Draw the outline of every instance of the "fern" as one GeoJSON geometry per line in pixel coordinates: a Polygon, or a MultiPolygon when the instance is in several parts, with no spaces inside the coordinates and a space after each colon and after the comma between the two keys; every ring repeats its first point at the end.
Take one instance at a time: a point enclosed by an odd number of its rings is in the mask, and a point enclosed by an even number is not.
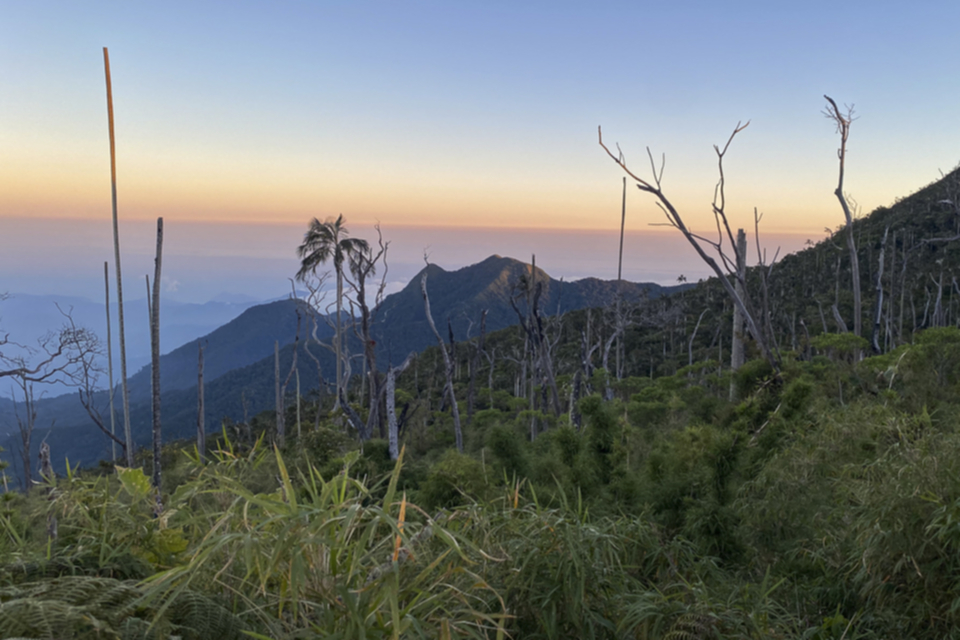
{"type": "Polygon", "coordinates": [[[136,582],[85,576],[65,576],[49,580],[31,582],[0,589],[0,638],[25,637],[41,640],[69,638],[73,640],[101,639],[122,640],[148,640],[177,637],[186,640],[200,640],[205,638],[240,639],[241,627],[239,619],[211,598],[189,591],[181,592],[167,607],[149,606],[144,602],[143,593],[136,582]]]}

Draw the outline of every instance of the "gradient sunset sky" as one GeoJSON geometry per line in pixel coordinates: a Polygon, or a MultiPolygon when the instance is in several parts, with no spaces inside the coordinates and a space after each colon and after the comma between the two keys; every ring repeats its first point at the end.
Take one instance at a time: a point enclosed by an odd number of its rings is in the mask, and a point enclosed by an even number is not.
{"type": "MultiPolygon", "coordinates": [[[[111,260],[109,165],[102,46],[110,49],[117,132],[119,199],[127,275],[149,272],[154,218],[165,217],[168,292],[199,301],[222,290],[281,296],[296,266],[294,251],[310,218],[344,214],[353,233],[369,237],[376,220],[393,244],[396,287],[421,266],[424,249],[441,267],[458,268],[497,252],[528,260],[530,252],[553,275],[614,277],[622,174],[597,145],[597,125],[608,143],[618,142],[637,174],[649,175],[645,149],[666,154],[665,189],[694,228],[709,232],[717,160],[711,145],[724,143],[738,121],[752,122],[733,144],[726,161],[729,210],[736,224],[752,228],[753,206],[765,212],[763,232],[790,251],[843,221],[835,197],[838,135],[821,113],[825,93],[857,110],[849,145],[846,187],[866,214],[933,181],[960,162],[960,2],[520,2],[441,2],[0,2],[0,291],[76,292],[96,296],[104,260],[111,260]]],[[[667,282],[704,273],[690,249],[649,225],[663,220],[652,200],[632,187],[628,199],[626,278],[667,282]]]]}

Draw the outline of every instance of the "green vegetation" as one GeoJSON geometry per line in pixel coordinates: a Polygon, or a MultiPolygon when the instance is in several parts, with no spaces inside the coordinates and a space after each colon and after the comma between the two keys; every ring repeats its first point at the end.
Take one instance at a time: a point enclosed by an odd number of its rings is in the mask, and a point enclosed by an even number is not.
{"type": "Polygon", "coordinates": [[[707,364],[657,378],[633,378],[614,383],[615,399],[588,396],[578,403],[584,425],[578,430],[562,415],[530,441],[529,422],[543,415],[481,388],[464,455],[454,452],[444,413],[404,433],[408,449],[394,465],[383,441],[356,442],[327,421],[276,450],[266,415],[245,430],[225,426],[204,466],[191,446],[169,448],[163,514],[156,515],[145,470],[118,468],[101,473],[72,473],[29,495],[4,493],[0,518],[0,636],[40,638],[373,637],[662,638],[945,638],[960,628],[960,428],[960,328],[942,328],[919,333],[914,344],[852,364],[834,339],[820,341],[833,358],[785,359],[783,376],[773,379],[764,361],[750,361],[736,376],[737,400],[728,400],[729,377],[707,364]],[[47,535],[54,517],[58,535],[47,535]]]}
{"type": "MultiPolygon", "coordinates": [[[[486,333],[482,353],[477,339],[451,343],[454,395],[464,416],[463,453],[456,451],[442,359],[436,346],[425,350],[397,377],[396,404],[403,452],[395,462],[370,402],[370,382],[355,371],[344,379],[352,423],[309,383],[285,401],[285,439],[278,438],[274,411],[225,420],[202,458],[191,443],[171,443],[165,450],[161,513],[149,485],[150,459],[131,469],[107,465],[45,481],[27,494],[4,492],[0,501],[0,638],[499,638],[676,639],[680,638],[925,639],[960,637],[960,299],[954,299],[954,243],[922,241],[945,236],[956,220],[936,213],[960,179],[960,170],[893,207],[856,222],[863,282],[881,282],[883,306],[865,290],[863,308],[876,308],[873,341],[845,330],[853,305],[837,282],[846,282],[843,248],[830,239],[783,261],[764,283],[752,272],[747,283],[764,289],[764,313],[777,358],[774,364],[747,343],[748,361],[733,373],[728,366],[731,304],[713,280],[652,300],[586,310],[551,316],[536,309],[543,292],[538,278],[499,285],[527,326],[486,333]],[[878,252],[887,250],[897,268],[874,274],[878,252]],[[885,249],[878,233],[893,222],[885,249]],[[355,431],[369,418],[372,435],[355,431]]],[[[268,399],[274,385],[272,360],[227,372],[206,389],[211,406],[239,401],[231,389],[268,399]]],[[[193,398],[184,397],[172,420],[188,427],[193,398]]],[[[283,371],[293,363],[290,347],[281,359],[283,371]]],[[[416,331],[416,325],[398,323],[391,331],[416,331]]],[[[317,380],[308,366],[299,377],[317,380]]]]}

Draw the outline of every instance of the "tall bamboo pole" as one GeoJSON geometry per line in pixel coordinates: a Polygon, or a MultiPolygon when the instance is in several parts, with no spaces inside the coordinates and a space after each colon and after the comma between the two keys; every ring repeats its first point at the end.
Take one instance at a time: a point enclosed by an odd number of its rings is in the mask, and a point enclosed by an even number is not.
{"type": "Polygon", "coordinates": [[[126,461],[128,466],[132,467],[134,463],[134,446],[131,431],[125,345],[124,314],[118,222],[115,135],[111,77],[108,50],[105,46],[103,49],[106,85],[108,115],[111,173],[113,229],[117,286],[119,342],[120,350],[122,394],[124,417],[124,435],[126,443],[126,461]]]}
{"type": "MultiPolygon", "coordinates": [[[[114,395],[115,387],[113,371],[111,327],[110,316],[109,278],[108,275],[108,262],[104,261],[104,268],[105,292],[106,328],[108,358],[109,394],[110,418],[110,424],[111,434],[115,436],[115,418],[114,395]]],[[[111,441],[112,453],[112,460],[116,461],[117,457],[116,446],[116,442],[111,441]]]]}

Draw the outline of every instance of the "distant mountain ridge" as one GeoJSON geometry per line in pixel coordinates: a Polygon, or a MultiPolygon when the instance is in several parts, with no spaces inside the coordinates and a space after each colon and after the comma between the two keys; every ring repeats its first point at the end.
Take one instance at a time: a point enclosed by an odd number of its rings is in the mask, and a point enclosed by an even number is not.
{"type": "MultiPolygon", "coordinates": [[[[514,259],[494,255],[477,264],[449,272],[436,265],[428,265],[402,290],[386,297],[372,329],[378,343],[380,367],[402,360],[408,353],[436,344],[427,324],[420,287],[420,277],[426,271],[432,309],[438,326],[445,325],[449,317],[457,341],[478,335],[480,310],[488,308],[487,329],[488,333],[518,323],[509,301],[514,286],[521,276],[530,275],[530,266],[514,259]]],[[[301,338],[309,331],[303,303],[288,299],[251,307],[235,318],[199,339],[205,346],[206,425],[215,430],[224,416],[239,420],[272,407],[274,391],[274,341],[281,345],[281,371],[290,371],[299,305],[302,321],[301,338]]],[[[74,394],[38,401],[38,429],[34,436],[34,448],[45,436],[59,460],[67,454],[73,464],[91,465],[109,454],[109,441],[90,422],[74,394]],[[42,428],[54,422],[55,429],[42,428]]],[[[164,439],[188,437],[195,433],[198,340],[191,340],[161,357],[162,411],[164,439]]],[[[553,279],[538,267],[537,281],[543,283],[541,309],[547,314],[610,304],[619,285],[628,299],[648,295],[651,299],[692,285],[665,287],[656,284],[607,281],[590,278],[569,283],[553,279]]],[[[148,442],[150,430],[149,369],[147,365],[129,379],[134,438],[141,443],[148,442]]],[[[315,387],[319,376],[313,360],[301,352],[298,361],[303,394],[315,387]]],[[[8,403],[0,403],[0,420],[5,419],[12,436],[0,441],[10,457],[16,432],[8,403]]],[[[322,375],[329,380],[333,375],[334,360],[327,349],[314,346],[311,351],[321,360],[322,375]]],[[[332,330],[321,320],[317,334],[322,340],[332,335],[332,330]]],[[[361,352],[354,337],[348,342],[353,353],[361,352]]],[[[104,406],[105,390],[100,399],[104,406]]]]}
{"type": "MultiPolygon", "coordinates": [[[[478,335],[480,314],[487,308],[487,331],[495,331],[519,322],[510,302],[514,287],[520,278],[532,274],[531,265],[512,258],[493,255],[479,263],[448,272],[436,264],[427,265],[401,291],[387,297],[380,310],[374,330],[383,354],[394,361],[401,360],[412,350],[417,351],[436,343],[426,320],[420,286],[422,275],[427,274],[427,288],[435,321],[445,336],[447,319],[451,323],[456,339],[463,340],[478,335]]],[[[618,287],[622,288],[625,299],[634,300],[646,295],[651,299],[693,286],[686,284],[665,287],[658,284],[609,281],[590,278],[568,282],[554,279],[538,267],[535,278],[543,287],[540,303],[541,312],[546,316],[584,308],[605,306],[613,303],[618,287]]],[[[521,310],[526,306],[521,302],[521,310]]]]}

